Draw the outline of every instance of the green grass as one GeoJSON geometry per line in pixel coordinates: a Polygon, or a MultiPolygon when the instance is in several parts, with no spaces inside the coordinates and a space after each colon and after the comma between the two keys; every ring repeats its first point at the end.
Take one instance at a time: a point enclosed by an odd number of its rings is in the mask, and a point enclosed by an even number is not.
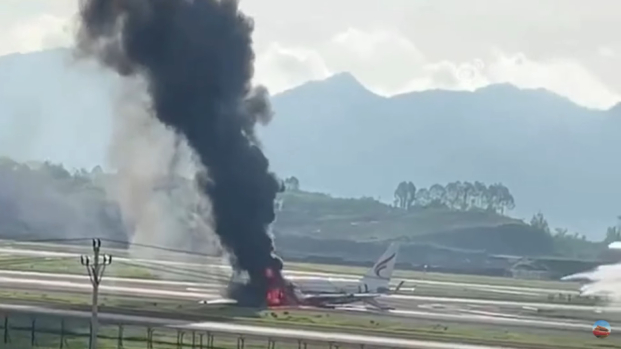
{"type": "MultiPolygon", "coordinates": [[[[72,274],[79,274],[86,275],[86,271],[85,267],[81,265],[79,259],[75,258],[53,257],[40,257],[36,258],[20,257],[9,255],[0,255],[0,269],[20,271],[25,271],[72,274]]],[[[121,262],[115,262],[106,267],[106,275],[115,277],[138,278],[143,278],[147,279],[156,278],[156,276],[151,268],[128,265],[121,262]]]]}
{"type": "Polygon", "coordinates": [[[462,211],[452,210],[445,208],[421,208],[405,211],[371,199],[334,198],[321,193],[299,192],[285,192],[282,196],[285,203],[283,210],[275,224],[276,229],[283,229],[298,234],[312,233],[312,237],[327,237],[332,239],[337,238],[352,237],[357,240],[372,238],[385,239],[406,236],[419,236],[457,229],[476,227],[492,227],[510,223],[523,223],[518,220],[491,212],[479,210],[462,211]]]}
{"type": "MultiPolygon", "coordinates": [[[[312,329],[323,331],[338,331],[403,337],[439,341],[454,341],[472,343],[484,343],[498,345],[516,345],[520,347],[544,349],[558,344],[565,348],[597,348],[599,344],[612,345],[607,348],[621,348],[621,342],[611,337],[604,341],[597,341],[587,333],[561,333],[553,331],[515,328],[505,328],[485,325],[447,324],[409,318],[394,318],[383,316],[363,314],[347,314],[319,311],[264,311],[258,312],[248,309],[221,307],[199,307],[193,302],[180,303],[168,300],[153,300],[147,301],[133,297],[105,296],[101,298],[101,312],[118,312],[147,311],[160,317],[191,318],[216,321],[227,318],[236,322],[256,325],[312,329]]],[[[81,307],[87,310],[91,297],[86,294],[72,294],[13,291],[2,290],[0,294],[0,301],[18,303],[37,303],[44,302],[48,305],[53,305],[72,308],[81,307]]]]}
{"type": "MultiPolygon", "coordinates": [[[[509,346],[520,348],[546,349],[551,348],[577,349],[588,348],[621,348],[621,341],[614,336],[604,340],[597,340],[587,331],[579,333],[501,327],[454,324],[441,324],[410,319],[363,315],[354,315],[316,311],[262,311],[259,318],[249,319],[238,314],[229,314],[234,322],[266,326],[309,329],[321,331],[357,333],[372,335],[412,338],[423,340],[509,346]]],[[[136,326],[125,326],[121,335],[117,325],[103,325],[100,332],[101,348],[116,348],[119,336],[121,336],[124,348],[146,348],[147,328],[136,326]]],[[[38,348],[58,348],[61,340],[59,321],[37,317],[35,339],[38,348]]],[[[12,348],[30,348],[32,322],[30,317],[10,315],[9,329],[12,348]]],[[[69,348],[85,348],[88,341],[88,324],[81,320],[66,320],[62,327],[67,333],[63,335],[69,348]]],[[[156,328],[153,338],[156,342],[155,348],[176,348],[178,332],[170,329],[156,328]]],[[[230,336],[216,335],[216,344],[218,348],[229,348],[236,347],[236,338],[230,336]]],[[[266,338],[246,341],[246,348],[265,348],[266,338]]],[[[192,333],[185,333],[184,344],[191,348],[192,333]]],[[[289,346],[284,343],[277,348],[298,348],[292,342],[289,346]]]]}
{"type": "MultiPolygon", "coordinates": [[[[64,348],[84,349],[89,347],[89,331],[88,322],[67,319],[61,324],[55,317],[36,317],[34,336],[32,330],[33,325],[30,317],[21,315],[9,317],[8,343],[4,343],[4,339],[0,337],[0,348],[23,349],[30,348],[53,349],[64,348]]],[[[149,337],[147,328],[140,326],[120,326],[101,324],[98,336],[98,348],[105,349],[115,348],[132,349],[143,349],[148,348],[149,337]]],[[[153,330],[151,340],[154,348],[165,349],[199,348],[201,337],[203,337],[203,348],[206,348],[207,338],[205,334],[197,333],[184,333],[181,339],[177,331],[170,329],[158,328],[153,330]],[[193,340],[196,346],[192,346],[193,340]]],[[[222,349],[237,348],[237,338],[230,335],[220,335],[214,338],[214,349],[222,349]]],[[[245,348],[265,348],[265,339],[246,340],[245,348]]]]}

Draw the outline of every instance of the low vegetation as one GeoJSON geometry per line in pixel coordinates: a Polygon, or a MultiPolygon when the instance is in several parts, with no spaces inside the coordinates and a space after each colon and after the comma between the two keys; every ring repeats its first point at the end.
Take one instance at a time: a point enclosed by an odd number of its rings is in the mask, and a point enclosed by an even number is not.
{"type": "MultiPolygon", "coordinates": [[[[537,213],[529,223],[510,217],[510,211],[517,205],[509,189],[501,183],[490,184],[460,181],[417,188],[412,181],[403,181],[397,184],[394,194],[394,202],[387,203],[371,198],[336,198],[326,194],[303,191],[299,179],[291,177],[284,180],[286,191],[280,194],[276,203],[277,219],[273,226],[277,241],[277,249],[290,260],[322,262],[340,262],[360,260],[369,262],[372,255],[378,255],[388,241],[402,241],[407,257],[402,262],[421,266],[425,264],[443,266],[448,271],[455,267],[467,268],[473,263],[472,268],[504,269],[487,261],[489,256],[504,255],[551,257],[590,260],[599,260],[607,243],[621,237],[621,230],[617,227],[610,228],[606,240],[601,242],[588,241],[583,235],[550,228],[543,214],[537,213]]],[[[66,240],[95,237],[104,237],[117,241],[130,241],[130,230],[124,224],[119,209],[113,200],[107,196],[105,185],[114,179],[113,175],[104,173],[99,166],[91,170],[68,171],[63,166],[49,163],[19,163],[7,158],[1,158],[0,164],[0,237],[19,240],[66,240]]],[[[180,179],[174,185],[187,185],[187,181],[180,179]]]]}

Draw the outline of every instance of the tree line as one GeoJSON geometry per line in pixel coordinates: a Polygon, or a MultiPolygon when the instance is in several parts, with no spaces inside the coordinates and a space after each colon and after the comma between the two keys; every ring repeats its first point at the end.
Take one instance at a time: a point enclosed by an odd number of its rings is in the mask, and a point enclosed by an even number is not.
{"type": "Polygon", "coordinates": [[[28,237],[47,238],[94,236],[105,236],[123,240],[127,235],[117,205],[107,198],[105,190],[98,182],[102,180],[103,172],[98,166],[91,171],[79,170],[70,172],[61,165],[45,162],[20,163],[5,157],[0,157],[0,232],[4,238],[28,237]]]}
{"type": "Polygon", "coordinates": [[[606,251],[609,244],[616,241],[621,241],[621,216],[617,217],[617,225],[608,227],[604,239],[600,241],[589,241],[585,235],[577,232],[571,232],[567,229],[558,227],[552,229],[542,212],[538,212],[531,217],[530,224],[531,226],[551,236],[554,240],[555,251],[556,255],[569,256],[576,258],[586,258],[591,259],[600,257],[602,251],[606,251]]]}
{"type": "Polygon", "coordinates": [[[501,183],[497,183],[489,185],[476,181],[474,183],[458,181],[449,183],[445,185],[435,184],[427,188],[417,188],[413,182],[409,181],[402,181],[397,186],[394,192],[394,206],[407,210],[416,206],[427,207],[432,206],[441,207],[445,207],[458,210],[480,209],[489,210],[502,214],[509,210],[515,209],[515,201],[509,189],[501,183]]]}

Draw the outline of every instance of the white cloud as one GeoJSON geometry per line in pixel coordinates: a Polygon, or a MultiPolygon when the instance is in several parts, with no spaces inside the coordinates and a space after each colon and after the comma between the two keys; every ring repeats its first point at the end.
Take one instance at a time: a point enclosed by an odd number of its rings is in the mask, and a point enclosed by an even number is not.
{"type": "Polygon", "coordinates": [[[39,14],[19,21],[2,33],[0,33],[0,54],[6,54],[18,52],[23,53],[64,46],[69,46],[72,41],[72,27],[69,19],[48,14],[39,14]]]}
{"type": "Polygon", "coordinates": [[[361,82],[379,94],[391,94],[403,88],[411,77],[419,72],[424,61],[424,56],[412,42],[395,30],[382,29],[374,31],[364,31],[354,28],[350,28],[345,31],[337,34],[327,43],[318,48],[330,69],[336,71],[348,71],[355,75],[361,82]]]}
{"type": "MultiPolygon", "coordinates": [[[[355,10],[347,12],[346,18],[322,11],[315,13],[317,6],[305,0],[294,6],[283,0],[266,0],[265,4],[255,8],[260,31],[257,38],[258,46],[255,81],[266,84],[273,93],[294,87],[308,80],[322,79],[335,72],[350,71],[371,90],[382,95],[435,88],[472,90],[490,83],[506,82],[529,88],[546,88],[586,106],[605,108],[620,100],[621,86],[613,59],[621,52],[619,41],[614,38],[612,25],[618,24],[618,15],[607,8],[616,4],[615,0],[596,8],[577,0],[568,1],[561,9],[552,0],[544,0],[547,13],[562,10],[563,16],[536,15],[524,4],[510,10],[490,0],[481,0],[481,6],[460,6],[461,2],[421,6],[404,0],[399,11],[384,11],[387,7],[363,0],[358,1],[355,10]],[[563,17],[563,30],[552,32],[544,30],[544,26],[556,27],[551,20],[563,17]],[[567,52],[560,43],[571,39],[578,45],[567,52]],[[537,28],[526,32],[522,24],[535,20],[537,28]],[[452,17],[452,29],[447,31],[443,22],[452,17]],[[308,18],[321,27],[309,29],[308,18]],[[581,19],[591,24],[585,31],[581,19]],[[481,21],[481,11],[485,11],[487,20],[481,21]],[[492,53],[492,47],[500,47],[492,53]],[[498,30],[487,30],[491,26],[498,30]]],[[[0,1],[0,22],[6,29],[0,33],[0,54],[26,52],[71,45],[75,4],[73,0],[31,0],[27,1],[0,1]]],[[[349,9],[353,3],[344,3],[338,6],[349,9]]]]}
{"type": "Polygon", "coordinates": [[[275,42],[270,45],[263,51],[258,53],[258,55],[255,66],[256,70],[255,81],[263,84],[267,86],[271,93],[277,93],[294,87],[310,80],[322,79],[327,77],[331,74],[321,56],[316,51],[302,48],[283,47],[280,43],[275,42]]]}
{"type": "Polygon", "coordinates": [[[541,61],[531,60],[522,53],[507,55],[498,51],[494,53],[495,58],[486,69],[486,75],[492,83],[507,82],[523,88],[544,88],[566,97],[577,103],[588,107],[605,109],[614,105],[621,99],[619,95],[606,86],[593,74],[582,65],[569,59],[560,59],[541,61]]]}
{"type": "Polygon", "coordinates": [[[321,78],[332,72],[349,71],[371,90],[384,96],[416,90],[437,89],[472,90],[494,83],[510,83],[522,88],[544,88],[566,97],[581,105],[594,108],[609,108],[621,100],[620,96],[577,61],[565,58],[532,60],[521,52],[510,54],[491,48],[487,59],[475,58],[468,61],[454,61],[450,60],[430,61],[412,42],[399,32],[382,29],[374,31],[366,31],[350,28],[335,35],[329,41],[312,48],[288,48],[281,44],[272,44],[259,60],[258,68],[262,73],[260,77],[274,85],[287,85],[298,84],[304,80],[321,78]]]}
{"type": "Polygon", "coordinates": [[[613,58],[616,56],[616,52],[610,47],[603,46],[598,48],[598,54],[603,57],[606,58],[613,58]]]}

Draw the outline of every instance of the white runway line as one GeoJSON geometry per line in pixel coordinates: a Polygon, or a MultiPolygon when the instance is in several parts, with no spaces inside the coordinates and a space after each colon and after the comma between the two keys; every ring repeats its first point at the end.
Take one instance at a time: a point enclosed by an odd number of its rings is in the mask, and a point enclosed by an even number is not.
{"type": "MultiPolygon", "coordinates": [[[[578,291],[527,287],[496,285],[490,285],[471,283],[465,283],[445,281],[440,281],[398,278],[409,283],[458,287],[480,287],[484,285],[486,289],[510,290],[526,292],[578,294],[578,291]]],[[[328,278],[332,282],[350,282],[361,279],[359,275],[323,272],[289,270],[285,270],[284,275],[288,278],[295,280],[303,280],[324,279],[328,278]]],[[[64,252],[40,251],[35,250],[11,248],[0,248],[0,253],[19,255],[44,256],[51,257],[79,257],[81,254],[64,252]]],[[[160,260],[135,259],[119,257],[115,257],[116,260],[155,264],[162,265],[171,265],[186,266],[199,268],[207,266],[201,264],[160,260]]],[[[230,266],[219,264],[209,264],[209,267],[230,270],[230,266]]]]}
{"type": "Polygon", "coordinates": [[[577,310],[584,310],[588,311],[599,310],[604,310],[607,312],[621,312],[621,307],[598,307],[582,305],[559,304],[549,303],[521,302],[478,299],[438,297],[427,296],[405,295],[394,295],[383,295],[382,297],[395,299],[412,300],[446,303],[484,304],[488,305],[524,307],[523,306],[540,308],[541,309],[554,309],[577,310]]]}

